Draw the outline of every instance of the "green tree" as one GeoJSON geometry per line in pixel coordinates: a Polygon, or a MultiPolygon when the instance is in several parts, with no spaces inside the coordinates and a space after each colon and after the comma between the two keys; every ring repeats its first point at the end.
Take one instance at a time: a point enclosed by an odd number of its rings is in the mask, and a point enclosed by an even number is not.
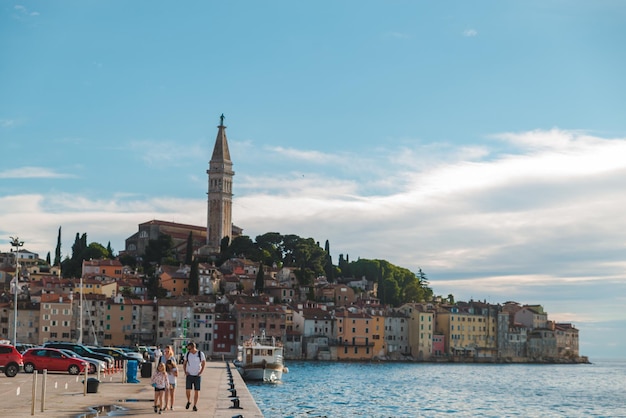
{"type": "Polygon", "coordinates": [[[137,260],[135,256],[128,254],[124,254],[119,256],[119,260],[122,265],[126,265],[135,268],[137,264],[137,260]]]}
{"type": "Polygon", "coordinates": [[[255,285],[255,290],[258,294],[262,294],[264,291],[264,280],[265,276],[264,271],[263,264],[261,261],[259,264],[259,268],[256,276],[255,285]]]}
{"type": "Polygon", "coordinates": [[[190,272],[188,289],[190,295],[199,295],[199,260],[193,260],[191,264],[190,272]]]}
{"type": "Polygon", "coordinates": [[[178,265],[178,263],[173,255],[173,241],[170,235],[160,234],[156,240],[149,240],[144,253],[143,262],[144,273],[149,276],[153,274],[155,269],[156,265],[178,265]]]}
{"type": "Polygon", "coordinates": [[[222,238],[220,242],[220,254],[223,254],[228,251],[227,250],[230,244],[230,238],[227,236],[226,236],[222,238]]]}
{"type": "Polygon", "coordinates": [[[62,264],[62,269],[63,277],[80,277],[82,274],[82,261],[86,258],[84,258],[87,247],[86,240],[87,242],[87,236],[85,232],[82,236],[77,232],[74,243],[72,246],[72,253],[71,257],[64,260],[62,264]]]}
{"type": "Polygon", "coordinates": [[[234,238],[231,243],[227,249],[222,255],[222,259],[225,260],[235,257],[243,257],[248,258],[254,261],[258,261],[258,250],[249,236],[242,235],[234,238]]]}
{"type": "Polygon", "coordinates": [[[283,236],[276,232],[270,232],[265,234],[257,236],[255,240],[256,245],[260,253],[261,258],[265,264],[270,266],[275,263],[278,264],[283,261],[283,236]]]}
{"type": "Polygon", "coordinates": [[[50,252],[48,252],[46,257],[46,261],[47,265],[51,265],[51,256],[50,252]]]}
{"type": "Polygon", "coordinates": [[[332,257],[330,254],[330,245],[328,240],[326,240],[325,244],[325,248],[324,250],[326,254],[326,258],[324,267],[325,275],[328,281],[332,283],[334,283],[336,277],[335,276],[336,272],[332,262],[332,257]]]}
{"type": "Polygon", "coordinates": [[[187,240],[186,250],[185,263],[186,265],[190,265],[192,264],[193,256],[193,242],[192,231],[190,231],[187,240]]]}
{"type": "Polygon", "coordinates": [[[82,269],[82,260],[92,260],[107,259],[110,253],[106,248],[99,243],[93,242],[86,247],[81,256],[81,271],[82,269]]]}
{"type": "Polygon", "coordinates": [[[134,294],[129,286],[124,286],[121,291],[121,295],[126,298],[134,298],[135,295],[134,294]]]}
{"type": "Polygon", "coordinates": [[[110,259],[114,259],[114,251],[111,246],[111,242],[109,241],[107,245],[106,250],[108,254],[106,258],[110,259]]]}
{"type": "Polygon", "coordinates": [[[58,232],[57,243],[55,251],[54,266],[60,266],[61,264],[61,227],[59,227],[58,232]]]}

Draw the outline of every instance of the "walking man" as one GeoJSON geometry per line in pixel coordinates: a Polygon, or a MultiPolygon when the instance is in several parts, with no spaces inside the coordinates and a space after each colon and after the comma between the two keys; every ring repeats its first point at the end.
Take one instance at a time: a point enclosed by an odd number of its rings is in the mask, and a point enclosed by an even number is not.
{"type": "Polygon", "coordinates": [[[157,367],[158,365],[161,361],[162,355],[163,357],[162,345],[160,344],[161,345],[157,346],[154,352],[155,362],[155,363],[157,367]]]}
{"type": "Polygon", "coordinates": [[[201,374],[203,373],[206,363],[206,359],[204,353],[200,351],[198,351],[194,342],[189,342],[187,346],[187,352],[183,364],[183,368],[186,378],[186,393],[187,401],[185,409],[189,409],[191,405],[191,391],[194,390],[193,407],[193,411],[197,411],[197,403],[201,386],[201,374]]]}

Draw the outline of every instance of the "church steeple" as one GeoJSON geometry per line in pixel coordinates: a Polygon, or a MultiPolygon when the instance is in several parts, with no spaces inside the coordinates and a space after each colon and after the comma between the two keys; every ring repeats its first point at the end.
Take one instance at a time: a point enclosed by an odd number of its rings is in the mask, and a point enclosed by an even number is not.
{"type": "Polygon", "coordinates": [[[211,252],[219,252],[221,242],[224,237],[232,238],[232,180],[235,173],[232,168],[226,133],[226,127],[224,124],[224,115],[220,115],[220,123],[212,155],[207,172],[208,176],[208,202],[207,225],[207,244],[211,252]]]}
{"type": "Polygon", "coordinates": [[[220,124],[218,127],[218,132],[212,156],[210,161],[226,161],[231,162],[227,139],[225,131],[226,127],[223,123],[225,118],[223,114],[220,117],[220,124]]]}

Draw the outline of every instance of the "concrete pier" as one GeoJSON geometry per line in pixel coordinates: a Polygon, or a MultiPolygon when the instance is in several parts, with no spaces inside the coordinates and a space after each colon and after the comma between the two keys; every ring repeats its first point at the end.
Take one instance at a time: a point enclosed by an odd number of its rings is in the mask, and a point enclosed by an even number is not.
{"type": "MultiPolygon", "coordinates": [[[[96,416],[95,410],[90,408],[100,408],[99,417],[105,417],[109,411],[115,411],[114,416],[152,417],[156,416],[153,410],[154,390],[150,383],[150,379],[138,377],[141,383],[124,383],[124,376],[122,371],[108,375],[101,375],[97,393],[84,393],[84,375],[72,376],[65,373],[46,373],[45,401],[42,406],[43,374],[38,372],[37,385],[33,391],[33,374],[20,373],[12,379],[0,374],[0,399],[2,399],[2,416],[11,417],[53,417],[90,418],[96,416]],[[35,403],[31,403],[35,392],[35,403]]],[[[175,393],[174,410],[164,411],[161,416],[230,418],[242,415],[247,418],[261,418],[263,415],[249,392],[245,383],[235,368],[231,365],[232,382],[237,398],[232,397],[230,376],[225,361],[208,362],[203,373],[197,413],[191,409],[185,409],[186,399],[184,384],[185,380],[184,376],[179,376],[175,393]]]]}

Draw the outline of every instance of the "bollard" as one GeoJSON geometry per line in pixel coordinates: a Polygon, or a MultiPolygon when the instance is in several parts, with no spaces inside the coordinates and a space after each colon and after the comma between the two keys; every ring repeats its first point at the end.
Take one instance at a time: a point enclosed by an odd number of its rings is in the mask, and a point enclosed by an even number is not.
{"type": "Polygon", "coordinates": [[[236,389],[229,389],[229,390],[231,393],[230,397],[237,397],[237,393],[236,389]]]}
{"type": "Polygon", "coordinates": [[[41,401],[41,412],[44,412],[45,408],[46,387],[47,377],[47,369],[43,369],[42,382],[41,401]]]}
{"type": "Polygon", "coordinates": [[[88,371],[88,367],[85,367],[84,375],[84,383],[83,381],[84,386],[83,390],[83,394],[85,397],[87,393],[87,389],[88,371]]]}
{"type": "Polygon", "coordinates": [[[233,404],[229,409],[244,409],[240,407],[240,405],[239,398],[238,397],[231,399],[231,400],[233,404]]]}
{"type": "Polygon", "coordinates": [[[35,370],[33,374],[32,391],[31,410],[31,416],[34,415],[35,411],[36,394],[37,380],[37,371],[35,370]]]}

